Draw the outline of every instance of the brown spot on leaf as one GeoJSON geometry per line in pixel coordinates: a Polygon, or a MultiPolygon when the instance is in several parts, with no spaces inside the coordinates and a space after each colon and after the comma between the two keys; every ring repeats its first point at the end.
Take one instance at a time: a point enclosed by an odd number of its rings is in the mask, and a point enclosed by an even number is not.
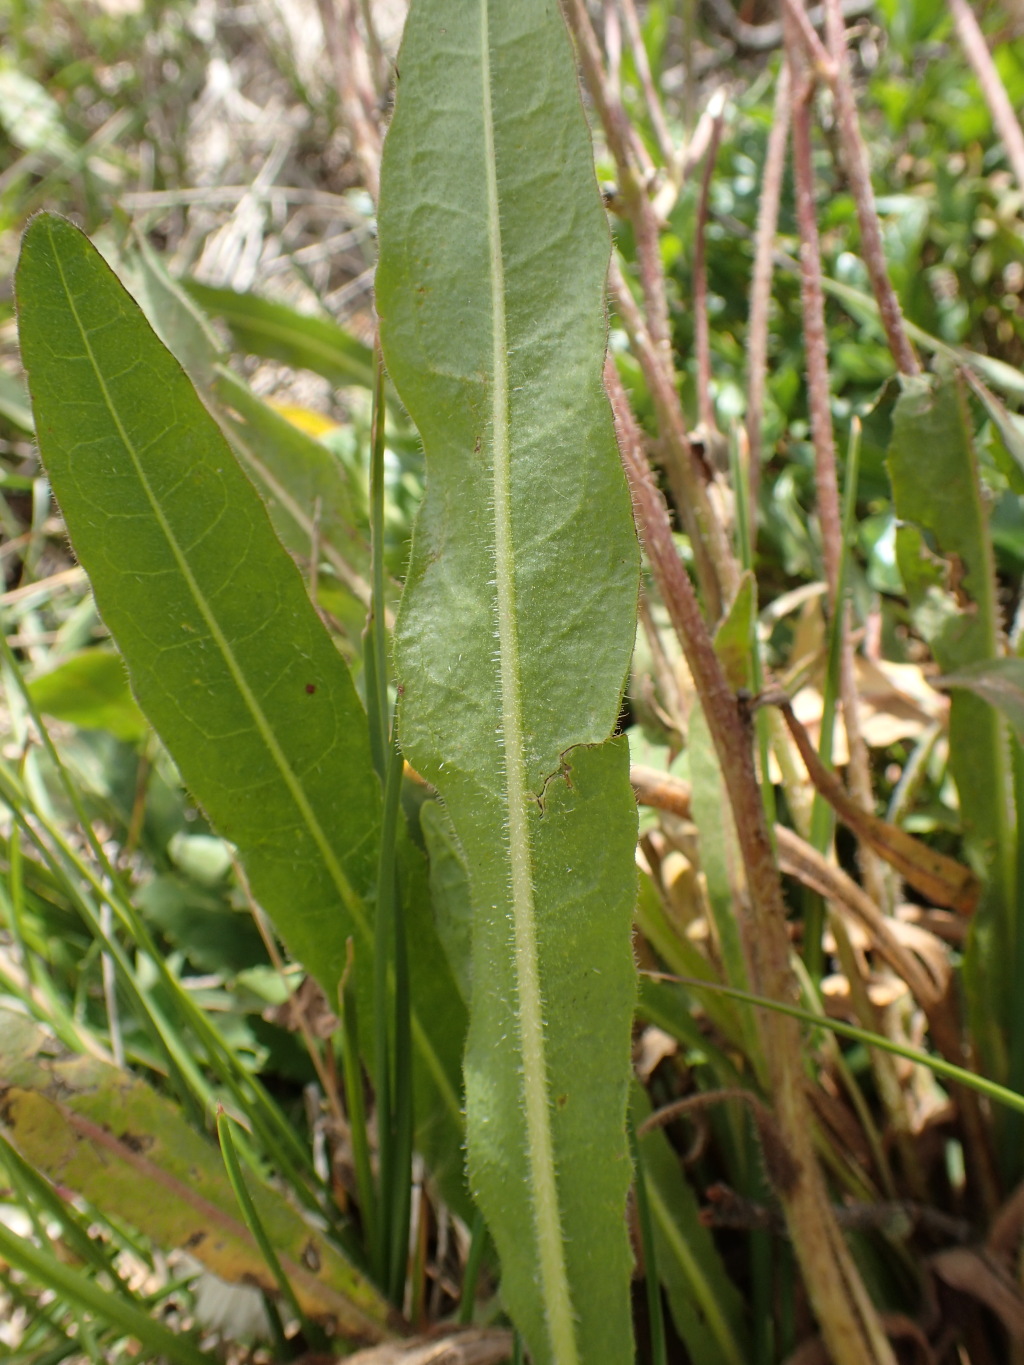
{"type": "Polygon", "coordinates": [[[145,1153],[154,1145],[154,1138],[147,1134],[136,1134],[126,1130],[118,1135],[118,1140],[131,1151],[140,1154],[145,1153]]]}

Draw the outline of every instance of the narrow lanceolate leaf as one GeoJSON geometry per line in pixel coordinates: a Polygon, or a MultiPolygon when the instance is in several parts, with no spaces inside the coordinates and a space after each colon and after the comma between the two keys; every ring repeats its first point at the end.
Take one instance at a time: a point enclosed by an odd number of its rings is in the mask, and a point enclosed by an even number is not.
{"type": "Polygon", "coordinates": [[[555,0],[413,0],[400,59],[397,102],[382,169],[378,306],[388,369],[424,440],[428,475],[396,637],[402,742],[409,759],[443,796],[465,858],[473,908],[470,1030],[466,1061],[469,1174],[501,1256],[504,1296],[537,1365],[632,1360],[624,1202],[629,1179],[625,1126],[630,1018],[635,988],[629,938],[633,901],[635,817],[625,743],[611,740],[633,637],[638,552],[601,375],[605,338],[603,292],[609,247],[569,43],[555,0]]]}
{"type": "Polygon", "coordinates": [[[372,885],[379,811],[364,715],[348,673],[311,605],[300,574],[277,540],[264,507],[187,378],[98,253],[75,227],[53,214],[41,214],[27,228],[17,274],[20,342],[31,389],[41,453],[78,557],[90,575],[96,601],[128,664],[134,692],[220,833],[240,847],[254,891],[296,954],[332,995],[345,964],[345,941],[366,919],[365,895],[372,885]]]}
{"type": "MultiPolygon", "coordinates": [[[[34,405],[40,449],[76,552],[90,576],[98,605],[127,663],[134,693],[220,834],[237,845],[253,889],[287,944],[333,999],[345,964],[347,938],[356,944],[356,985],[365,1007],[373,976],[373,899],[381,802],[370,754],[366,717],[346,667],[321,624],[297,568],[274,534],[266,509],[185,375],[98,253],[77,229],[54,214],[35,217],[26,233],[17,274],[20,340],[34,405]]],[[[437,997],[458,998],[435,934],[414,903],[412,909],[430,968],[412,978],[418,1117],[457,1151],[461,1132],[457,1078],[458,1014],[438,1012],[437,997]]]]}

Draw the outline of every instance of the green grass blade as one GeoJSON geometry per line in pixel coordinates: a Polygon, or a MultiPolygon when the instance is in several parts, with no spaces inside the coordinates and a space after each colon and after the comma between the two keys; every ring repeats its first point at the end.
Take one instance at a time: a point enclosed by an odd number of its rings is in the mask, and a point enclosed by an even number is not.
{"type": "Polygon", "coordinates": [[[295,1317],[303,1324],[304,1330],[308,1330],[308,1324],[291,1284],[283,1269],[245,1182],[234,1143],[232,1132],[232,1121],[223,1110],[217,1115],[217,1133],[220,1143],[225,1169],[247,1227],[258,1247],[285,1301],[295,1317]]]}
{"type": "Polygon", "coordinates": [[[1016,1112],[1024,1113],[1024,1095],[934,1055],[897,1042],[884,1036],[805,1009],[716,983],[669,974],[647,973],[657,979],[673,981],[691,988],[715,992],[746,1004],[773,1010],[808,1024],[874,1047],[928,1068],[935,1074],[956,1082],[983,1095],[1016,1112]]]}
{"type": "Polygon", "coordinates": [[[355,966],[354,954],[350,958],[340,989],[342,1024],[341,1040],[345,1093],[365,1250],[369,1263],[378,1269],[382,1264],[380,1249],[379,1213],[372,1172],[363,1089],[358,1030],[358,1016],[352,976],[355,966]]]}
{"type": "MultiPolygon", "coordinates": [[[[897,559],[916,627],[926,639],[940,668],[946,675],[999,656],[1001,618],[993,548],[964,387],[957,375],[944,374],[903,380],[903,391],[895,406],[888,464],[897,518],[897,559]]],[[[974,1037],[988,1066],[1002,1076],[1017,985],[1012,975],[1018,906],[1016,879],[1016,820],[1011,805],[1011,773],[1004,719],[984,701],[966,690],[953,691],[949,724],[949,768],[956,784],[968,859],[985,878],[984,897],[972,924],[964,968],[968,1012],[974,1037]]],[[[1004,1158],[1016,1166],[1020,1156],[1004,1151],[1004,1158]]]]}
{"type": "Polygon", "coordinates": [[[651,1365],[667,1365],[665,1326],[662,1305],[660,1280],[656,1247],[645,1173],[642,1165],[632,1116],[627,1119],[627,1129],[634,1174],[634,1186],[638,1221],[643,1252],[645,1285],[648,1308],[651,1365]]]}
{"type": "Polygon", "coordinates": [[[198,1349],[184,1337],[172,1332],[151,1315],[119,1295],[106,1290],[95,1281],[10,1231],[4,1224],[0,1223],[0,1256],[38,1284],[47,1286],[72,1303],[93,1314],[102,1322],[112,1325],[133,1336],[155,1357],[164,1357],[178,1365],[213,1365],[214,1357],[198,1349]]]}
{"type": "MultiPolygon", "coordinates": [[[[635,1160],[642,1162],[649,1226],[647,1237],[655,1244],[657,1270],[676,1328],[693,1360],[705,1365],[744,1365],[751,1357],[745,1328],[743,1300],[729,1276],[709,1230],[700,1221],[700,1203],[663,1131],[655,1129],[638,1138],[635,1160]]],[[[647,1094],[636,1084],[632,1097],[633,1122],[639,1126],[652,1110],[647,1094]]]]}
{"type": "Polygon", "coordinates": [[[635,988],[628,943],[634,891],[635,808],[626,788],[626,747],[608,740],[615,722],[634,633],[638,554],[601,376],[606,327],[603,305],[609,243],[565,25],[551,0],[419,0],[411,9],[399,63],[402,74],[382,168],[377,306],[388,372],[425,441],[428,491],[417,522],[409,578],[396,629],[401,741],[411,764],[441,791],[465,855],[474,909],[471,1021],[466,1060],[469,1177],[502,1260],[503,1295],[537,1365],[631,1359],[627,1245],[622,1214],[629,1174],[625,1128],[629,1023],[635,988]]]}

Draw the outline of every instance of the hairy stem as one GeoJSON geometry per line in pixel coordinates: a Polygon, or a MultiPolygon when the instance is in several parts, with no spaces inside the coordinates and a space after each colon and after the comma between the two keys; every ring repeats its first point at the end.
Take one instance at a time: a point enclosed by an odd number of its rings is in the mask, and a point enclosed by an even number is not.
{"type": "Polygon", "coordinates": [[[861,250],[869,275],[890,349],[900,373],[911,375],[920,373],[920,365],[906,332],[901,308],[888,273],[878,215],[869,170],[867,152],[860,129],[848,59],[845,27],[840,0],[825,0],[826,34],[835,74],[833,84],[838,126],[844,154],[844,165],[856,206],[861,236],[861,250]]]}
{"type": "Polygon", "coordinates": [[[778,76],[772,128],[769,137],[759,203],[754,263],[750,297],[747,349],[748,383],[746,428],[748,437],[752,535],[756,534],[756,510],[763,455],[763,421],[766,384],[770,305],[775,242],[790,120],[789,67],[783,64],[778,76]]]}
{"type": "Polygon", "coordinates": [[[957,33],[966,55],[977,77],[997,131],[1005,146],[1008,159],[1020,187],[1024,191],[1024,132],[996,67],[977,19],[967,0],[948,0],[957,33]]]}
{"type": "MultiPolygon", "coordinates": [[[[608,362],[605,373],[639,529],[652,571],[689,664],[708,722],[733,812],[748,885],[750,906],[738,916],[752,979],[762,993],[786,1002],[795,996],[795,982],[790,969],[785,907],[753,761],[752,730],[748,716],[729,685],[672,538],[668,513],[645,458],[642,443],[615,366],[608,362]]],[[[893,1354],[836,1222],[813,1146],[813,1126],[804,1088],[801,1036],[788,1017],[766,1013],[760,1015],[760,1029],[770,1067],[776,1125],[789,1157],[785,1169],[772,1170],[809,1295],[836,1365],[894,1365],[893,1354]]]]}

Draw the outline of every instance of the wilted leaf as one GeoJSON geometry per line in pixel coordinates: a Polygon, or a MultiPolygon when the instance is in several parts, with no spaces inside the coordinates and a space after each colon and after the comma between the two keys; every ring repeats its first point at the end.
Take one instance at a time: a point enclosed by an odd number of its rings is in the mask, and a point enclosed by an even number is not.
{"type": "MultiPolygon", "coordinates": [[[[183,1248],[224,1280],[257,1284],[273,1295],[277,1284],[243,1222],[217,1146],[191,1128],[174,1104],[125,1071],[94,1059],[62,1052],[42,1029],[22,1015],[0,1006],[0,1118],[20,1154],[55,1183],[79,1193],[108,1215],[139,1229],[163,1249],[183,1248]]],[[[255,1204],[303,1310],[314,1317],[334,1319],[340,1331],[359,1340],[379,1340],[390,1333],[391,1310],[377,1291],[320,1230],[307,1223],[281,1195],[247,1177],[255,1204]]]]}

